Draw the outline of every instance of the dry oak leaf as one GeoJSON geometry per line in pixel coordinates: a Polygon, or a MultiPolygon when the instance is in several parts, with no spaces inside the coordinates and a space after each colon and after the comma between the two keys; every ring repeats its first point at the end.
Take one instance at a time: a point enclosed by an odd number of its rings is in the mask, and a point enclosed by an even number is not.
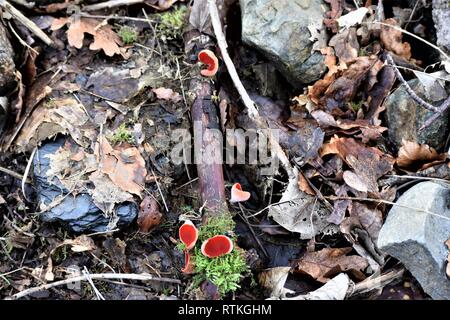
{"type": "Polygon", "coordinates": [[[145,161],[138,149],[127,144],[120,144],[113,149],[107,140],[103,138],[101,141],[100,146],[96,148],[96,155],[100,162],[100,166],[101,170],[104,174],[108,175],[114,184],[124,191],[140,196],[144,186],[147,173],[145,165],[145,161]]]}
{"type": "Polygon", "coordinates": [[[350,166],[367,187],[367,191],[378,194],[378,190],[377,179],[392,170],[394,162],[393,158],[385,154],[378,149],[373,147],[366,147],[352,138],[340,138],[335,136],[327,143],[322,146],[320,153],[322,157],[328,154],[336,154],[350,166]]]}
{"type": "Polygon", "coordinates": [[[307,252],[302,258],[298,260],[296,272],[308,274],[319,282],[325,283],[333,277],[341,272],[350,271],[360,279],[364,278],[364,274],[361,272],[369,265],[366,259],[356,255],[346,256],[352,250],[351,246],[346,248],[325,248],[316,252],[307,252]]]}
{"type": "Polygon", "coordinates": [[[440,154],[433,148],[425,144],[419,144],[416,142],[411,141],[403,140],[402,145],[399,151],[398,156],[396,160],[397,165],[402,168],[417,169],[425,169],[430,166],[441,162],[447,158],[445,153],[440,154]]]}
{"type": "MultiPolygon", "coordinates": [[[[381,41],[387,50],[391,51],[397,55],[406,59],[410,61],[411,55],[411,48],[410,44],[406,42],[402,42],[402,32],[399,30],[382,24],[381,28],[381,32],[380,37],[381,41]]],[[[384,20],[384,23],[390,25],[397,26],[396,20],[392,18],[384,20]]]]}
{"type": "Polygon", "coordinates": [[[94,50],[102,49],[107,56],[112,56],[115,54],[121,54],[123,57],[125,53],[124,49],[120,48],[123,44],[119,36],[113,31],[109,25],[100,25],[97,20],[72,16],[69,18],[65,18],[55,19],[52,23],[51,30],[57,30],[67,24],[69,25],[67,33],[68,42],[72,46],[79,49],[83,47],[84,33],[90,33],[94,38],[94,42],[90,44],[89,49],[94,50]]]}
{"type": "Polygon", "coordinates": [[[150,231],[155,227],[160,224],[162,216],[161,212],[159,210],[159,206],[157,202],[154,198],[150,196],[146,196],[141,202],[137,222],[141,232],[146,233],[150,231]]]}

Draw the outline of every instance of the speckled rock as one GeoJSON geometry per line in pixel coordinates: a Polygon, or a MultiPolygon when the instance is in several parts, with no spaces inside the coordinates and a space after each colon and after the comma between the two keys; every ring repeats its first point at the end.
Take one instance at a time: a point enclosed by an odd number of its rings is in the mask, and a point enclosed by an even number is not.
{"type": "MultiPolygon", "coordinates": [[[[422,144],[427,144],[436,149],[440,149],[444,146],[449,130],[449,122],[450,108],[444,115],[440,117],[428,128],[420,132],[419,129],[430,116],[434,113],[420,106],[412,99],[403,86],[400,86],[387,98],[384,104],[386,108],[386,116],[389,139],[399,148],[402,146],[402,139],[404,139],[422,144]]],[[[418,80],[415,79],[408,82],[410,86],[420,97],[438,107],[442,101],[432,101],[428,99],[424,88],[418,80]]]]}
{"type": "Polygon", "coordinates": [[[277,67],[295,86],[310,83],[320,78],[326,70],[323,56],[318,52],[311,53],[312,43],[309,39],[311,35],[307,26],[322,21],[326,5],[319,0],[240,0],[242,16],[242,38],[245,43],[258,49],[265,54],[267,58],[273,61],[277,67]]]}
{"type": "Polygon", "coordinates": [[[398,199],[397,203],[408,207],[393,206],[388,215],[379,235],[378,242],[379,249],[398,259],[412,274],[418,280],[425,292],[435,299],[450,299],[450,284],[445,273],[445,268],[448,252],[445,242],[450,235],[450,220],[427,213],[426,211],[439,214],[450,219],[450,187],[446,184],[441,184],[433,182],[422,182],[411,188],[398,199]],[[420,209],[415,210],[410,208],[420,209]]]}
{"type": "Polygon", "coordinates": [[[450,23],[449,25],[450,17],[450,10],[448,0],[433,0],[432,5],[432,12],[434,24],[435,24],[437,40],[437,45],[450,53],[450,23]]]}

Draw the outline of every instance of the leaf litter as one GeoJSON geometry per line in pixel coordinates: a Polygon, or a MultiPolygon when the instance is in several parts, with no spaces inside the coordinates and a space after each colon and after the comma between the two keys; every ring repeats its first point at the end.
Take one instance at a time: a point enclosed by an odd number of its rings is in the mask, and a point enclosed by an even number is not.
{"type": "MultiPolygon", "coordinates": [[[[386,186],[381,181],[395,173],[424,174],[435,168],[448,169],[446,153],[412,141],[404,141],[398,153],[393,153],[386,141],[383,101],[394,87],[396,78],[392,67],[385,63],[385,54],[391,54],[398,65],[400,60],[437,99],[445,97],[446,72],[424,72],[416,58],[413,44],[397,27],[405,27],[411,13],[403,8],[393,8],[393,18],[385,19],[370,1],[358,9],[341,0],[326,0],[329,10],[324,16],[325,33],[319,24],[310,25],[312,50],[322,53],[328,71],[321,79],[309,84],[304,92],[289,91],[284,98],[253,95],[270,127],[282,129],[280,144],[299,168],[290,180],[281,174],[265,180],[254,167],[246,166],[230,166],[225,169],[228,181],[241,183],[251,196],[248,201],[231,205],[232,209],[249,217],[263,232],[255,235],[267,248],[272,245],[280,252],[301,242],[295,255],[285,259],[257,257],[259,264],[266,266],[275,261],[285,261],[268,269],[255,269],[261,288],[266,290],[264,297],[275,299],[346,299],[349,287],[385,269],[384,256],[376,249],[376,242],[389,206],[378,202],[368,202],[363,199],[394,201],[398,195],[396,184],[386,186]],[[294,296],[299,291],[286,288],[288,277],[298,284],[313,279],[315,288],[305,295],[294,296]]],[[[114,206],[127,201],[140,202],[138,218],[129,231],[100,238],[83,235],[78,237],[53,232],[26,217],[26,228],[8,223],[8,238],[13,249],[12,254],[37,245],[29,231],[38,232],[43,239],[50,234],[46,252],[40,251],[36,258],[47,282],[63,276],[56,264],[94,258],[81,255],[88,251],[124,271],[178,274],[175,268],[182,256],[174,247],[173,231],[179,216],[197,216],[203,205],[198,199],[197,184],[183,166],[172,166],[167,159],[172,146],[168,137],[171,129],[185,125],[186,103],[193,97],[185,85],[197,66],[187,60],[175,67],[174,54],[182,55],[180,43],[168,41],[143,22],[125,22],[139,32],[138,45],[124,45],[111,19],[104,21],[75,15],[49,19],[54,34],[66,34],[68,47],[64,48],[64,36],[60,42],[60,54],[45,52],[38,57],[28,59],[31,83],[19,87],[15,104],[19,127],[11,139],[13,152],[29,152],[46,141],[64,133],[71,139],[50,158],[49,182],[57,180],[73,194],[87,192],[105,215],[114,215],[114,206]],[[43,66],[56,71],[46,82],[38,72],[43,66]],[[166,216],[161,213],[159,201],[166,198],[170,209],[166,216]],[[65,253],[65,246],[70,246],[71,253],[65,253]],[[148,175],[150,167],[157,174],[148,175]]],[[[220,71],[216,75],[220,94],[210,96],[211,101],[220,101],[220,124],[222,128],[255,127],[242,111],[239,99],[227,86],[220,71]]],[[[213,36],[206,1],[198,1],[190,10],[188,31],[213,36]]],[[[149,10],[176,10],[183,3],[146,0],[149,10]]],[[[237,228],[245,249],[259,250],[254,237],[237,228]]],[[[79,4],[70,2],[38,7],[44,10],[60,14],[70,6],[79,4]]],[[[237,54],[234,62],[239,70],[249,61],[257,61],[250,50],[247,57],[237,54]]],[[[0,194],[0,208],[21,196],[0,194]]],[[[18,277],[13,284],[16,291],[31,285],[18,277]]],[[[253,82],[246,70],[241,76],[248,82],[253,82]]],[[[96,267],[108,269],[104,261],[97,262],[96,267]]],[[[203,283],[201,288],[212,287],[210,283],[203,283]]],[[[0,273],[10,271],[0,266],[0,273]]],[[[152,13],[153,17],[158,21],[158,13],[152,13]]],[[[105,9],[108,13],[121,11],[105,9]]]]}

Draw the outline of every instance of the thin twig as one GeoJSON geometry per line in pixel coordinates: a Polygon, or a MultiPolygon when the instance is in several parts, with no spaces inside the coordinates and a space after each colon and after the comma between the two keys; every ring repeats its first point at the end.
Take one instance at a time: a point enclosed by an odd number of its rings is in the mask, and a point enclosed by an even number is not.
{"type": "MultiPolygon", "coordinates": [[[[102,15],[93,15],[81,12],[81,13],[78,14],[82,17],[84,17],[93,19],[97,19],[116,20],[130,21],[143,22],[148,22],[148,19],[144,18],[131,17],[125,16],[102,15]]],[[[151,20],[151,22],[156,22],[152,20],[151,20]]]]}
{"type": "Polygon", "coordinates": [[[228,46],[224,34],[222,30],[222,26],[216,2],[215,0],[208,0],[209,12],[214,31],[215,36],[230,77],[240,95],[249,115],[256,123],[261,128],[268,129],[268,138],[276,155],[284,167],[289,177],[295,177],[294,172],[288,158],[268,127],[264,120],[260,117],[256,106],[243,85],[241,81],[234,65],[228,53],[227,48],[228,46]]]}
{"type": "Polygon", "coordinates": [[[94,292],[96,295],[98,300],[106,300],[104,297],[95,285],[93,281],[90,276],[90,275],[85,265],[84,268],[82,271],[83,275],[85,276],[87,281],[91,286],[94,291],[94,292]]]}
{"type": "Polygon", "coordinates": [[[419,132],[422,131],[427,128],[437,119],[445,113],[450,107],[450,95],[438,108],[437,112],[434,114],[424,122],[424,124],[419,128],[419,132]]]}
{"type": "Polygon", "coordinates": [[[85,6],[81,9],[84,11],[94,11],[104,9],[114,8],[115,7],[142,3],[146,1],[144,0],[111,0],[109,1],[103,2],[95,4],[85,6]]]}
{"type": "Polygon", "coordinates": [[[433,212],[423,209],[409,206],[381,199],[376,199],[359,197],[331,196],[327,196],[325,197],[331,200],[345,200],[364,201],[382,203],[396,206],[405,208],[416,211],[423,212],[430,215],[450,221],[450,218],[446,216],[433,212]]]}
{"type": "MultiPolygon", "coordinates": [[[[11,170],[0,166],[0,172],[2,172],[16,178],[20,180],[23,180],[23,175],[22,175],[11,170]]],[[[28,183],[31,183],[31,181],[29,180],[25,181],[28,183]]]]}
{"type": "Polygon", "coordinates": [[[168,206],[167,206],[164,195],[160,187],[159,183],[155,174],[153,170],[153,168],[151,168],[152,173],[153,177],[155,180],[157,187],[158,190],[161,196],[166,212],[169,212],[168,206]]]}
{"type": "Polygon", "coordinates": [[[11,4],[4,0],[0,0],[0,7],[4,8],[4,10],[10,14],[14,19],[18,21],[22,24],[46,44],[50,46],[54,43],[36,24],[25,16],[18,10],[13,6],[11,4]]]}
{"type": "Polygon", "coordinates": [[[413,100],[414,100],[421,106],[426,109],[434,112],[438,112],[438,108],[436,107],[435,107],[418,96],[405,80],[400,72],[396,67],[396,65],[391,56],[388,52],[386,55],[386,59],[390,66],[392,66],[398,80],[404,85],[406,90],[413,100]]]}
{"type": "MultiPolygon", "coordinates": [[[[156,281],[172,283],[181,284],[181,281],[177,279],[155,277],[151,275],[141,274],[129,274],[107,273],[102,273],[100,274],[91,274],[90,277],[92,280],[115,279],[137,280],[140,281],[156,281]]],[[[23,297],[40,291],[45,290],[59,286],[81,281],[87,281],[86,276],[82,274],[82,276],[71,277],[66,279],[35,287],[24,290],[5,299],[13,300],[18,299],[23,297]]]]}
{"type": "Polygon", "coordinates": [[[450,183],[450,181],[445,179],[429,177],[414,176],[408,175],[386,175],[386,176],[398,178],[403,179],[423,180],[437,181],[441,182],[450,183]]]}
{"type": "Polygon", "coordinates": [[[347,293],[347,298],[353,296],[371,291],[385,286],[395,280],[402,278],[405,270],[403,267],[399,269],[393,270],[374,278],[368,278],[361,282],[353,286],[350,292],[347,293]]]}
{"type": "Polygon", "coordinates": [[[26,196],[25,189],[25,184],[27,181],[28,177],[34,157],[36,153],[37,149],[37,147],[35,147],[32,152],[29,159],[22,179],[21,184],[22,193],[25,199],[25,200],[29,201],[26,196]]]}

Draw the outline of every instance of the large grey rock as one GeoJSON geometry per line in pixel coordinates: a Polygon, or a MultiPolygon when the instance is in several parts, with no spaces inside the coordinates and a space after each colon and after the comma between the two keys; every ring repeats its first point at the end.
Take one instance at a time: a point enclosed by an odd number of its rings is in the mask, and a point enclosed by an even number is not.
{"type": "Polygon", "coordinates": [[[450,218],[450,189],[449,185],[432,182],[422,182],[411,188],[398,199],[397,203],[408,207],[393,206],[388,215],[379,235],[378,242],[379,249],[398,259],[413,275],[419,282],[426,293],[434,299],[450,299],[450,281],[446,278],[445,267],[448,253],[445,242],[450,235],[450,221],[423,211],[432,212],[450,218]],[[424,211],[413,210],[409,208],[417,208],[424,211]]]}
{"type": "MultiPolygon", "coordinates": [[[[428,128],[420,132],[419,129],[430,116],[434,113],[418,105],[407,92],[403,84],[393,92],[386,100],[384,104],[386,108],[386,116],[389,138],[397,147],[401,147],[403,138],[404,139],[422,144],[426,144],[438,150],[444,146],[449,130],[449,122],[450,108],[444,115],[440,117],[428,128]]],[[[426,96],[436,96],[435,92],[430,92],[426,93],[422,84],[416,79],[407,81],[411,88],[422,98],[428,101],[433,105],[438,106],[443,100],[437,101],[433,101],[426,96]]]]}
{"type": "Polygon", "coordinates": [[[432,4],[433,8],[432,11],[433,19],[435,26],[436,30],[437,42],[438,46],[450,52],[450,23],[449,25],[450,17],[450,10],[448,0],[433,0],[432,4]]]}
{"type": "MultiPolygon", "coordinates": [[[[103,212],[94,204],[91,196],[86,193],[80,193],[76,195],[66,195],[69,191],[55,178],[50,182],[48,181],[47,172],[50,168],[50,160],[47,156],[57,152],[59,148],[63,146],[65,139],[60,138],[55,141],[44,143],[38,150],[33,162],[34,168],[34,178],[39,202],[48,205],[57,202],[56,206],[50,206],[50,209],[41,214],[40,217],[44,222],[58,222],[73,231],[78,233],[89,232],[103,232],[110,230],[110,218],[105,216],[103,212]],[[64,199],[58,203],[57,199],[64,195],[64,199]]],[[[116,206],[115,213],[118,219],[116,227],[121,228],[130,224],[137,216],[137,205],[131,202],[127,202],[116,206]]]]}
{"type": "Polygon", "coordinates": [[[273,61],[284,75],[295,85],[310,83],[319,79],[326,70],[323,56],[318,52],[311,53],[312,43],[309,39],[311,35],[307,27],[311,24],[320,24],[323,18],[325,4],[319,0],[240,0],[242,15],[242,38],[244,42],[262,51],[269,59],[273,61]]]}
{"type": "Polygon", "coordinates": [[[15,65],[13,60],[14,52],[10,42],[7,35],[7,31],[0,20],[0,96],[5,95],[14,87],[15,77],[15,65]]]}

